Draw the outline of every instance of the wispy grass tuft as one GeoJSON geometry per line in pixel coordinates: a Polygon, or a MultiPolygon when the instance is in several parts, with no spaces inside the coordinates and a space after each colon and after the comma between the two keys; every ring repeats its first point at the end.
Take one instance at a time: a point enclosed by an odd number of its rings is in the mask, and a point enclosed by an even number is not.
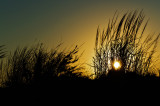
{"type": "Polygon", "coordinates": [[[111,21],[109,21],[107,29],[100,32],[100,30],[98,26],[95,43],[95,55],[93,58],[93,65],[96,76],[99,77],[102,75],[106,75],[114,69],[112,63],[116,60],[120,61],[122,65],[121,69],[119,71],[124,72],[122,73],[131,72],[136,72],[137,74],[144,75],[150,74],[150,72],[154,70],[158,71],[155,67],[153,57],[154,57],[158,41],[159,41],[160,34],[158,35],[144,35],[144,32],[148,23],[148,20],[143,24],[145,17],[143,10],[139,12],[140,11],[137,10],[130,12],[123,15],[119,22],[117,22],[118,17],[119,16],[115,14],[111,21]]]}
{"type": "Polygon", "coordinates": [[[75,48],[71,50],[65,51],[60,51],[58,46],[54,49],[50,51],[48,51],[44,48],[43,44],[39,44],[39,45],[31,47],[17,48],[14,52],[13,54],[9,55],[8,59],[7,57],[7,62],[2,67],[4,66],[3,71],[0,72],[6,72],[6,76],[4,77],[3,78],[3,87],[8,87],[12,88],[19,87],[43,87],[50,86],[50,87],[54,86],[55,80],[75,80],[81,78],[83,79],[81,75],[82,75],[80,71],[79,73],[78,70],[81,70],[83,67],[76,64],[78,62],[79,58],[77,54],[79,49],[76,45],[75,48]]]}

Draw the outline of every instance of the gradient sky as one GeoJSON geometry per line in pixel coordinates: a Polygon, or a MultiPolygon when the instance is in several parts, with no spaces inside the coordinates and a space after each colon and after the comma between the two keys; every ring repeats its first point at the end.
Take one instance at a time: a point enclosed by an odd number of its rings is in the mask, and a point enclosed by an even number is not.
{"type": "Polygon", "coordinates": [[[120,14],[124,14],[125,12],[137,9],[143,9],[146,16],[146,20],[150,18],[147,31],[153,33],[154,31],[157,35],[160,31],[160,0],[0,0],[0,44],[5,44],[8,50],[14,49],[18,46],[31,45],[37,42],[43,42],[49,48],[53,47],[59,43],[63,41],[65,47],[78,44],[78,45],[85,44],[81,47],[81,51],[85,51],[82,58],[83,58],[84,62],[88,62],[88,60],[92,59],[95,36],[98,24],[102,30],[107,24],[109,18],[112,18],[117,9],[120,14]]]}

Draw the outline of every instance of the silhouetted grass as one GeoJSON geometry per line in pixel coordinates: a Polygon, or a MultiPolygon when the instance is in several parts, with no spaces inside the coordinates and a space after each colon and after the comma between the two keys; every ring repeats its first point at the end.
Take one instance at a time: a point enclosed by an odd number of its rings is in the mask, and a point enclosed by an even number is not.
{"type": "Polygon", "coordinates": [[[5,50],[4,46],[6,45],[1,45],[0,48],[0,86],[2,86],[2,85],[4,74],[2,70],[3,70],[3,60],[2,59],[6,56],[6,52],[3,50],[5,50]]]}
{"type": "MultiPolygon", "coordinates": [[[[93,80],[98,81],[105,81],[106,86],[108,87],[113,85],[125,87],[130,86],[132,87],[137,86],[137,82],[140,85],[145,83],[149,81],[154,81],[160,82],[160,78],[155,76],[155,74],[150,72],[152,71],[157,70],[154,65],[154,61],[153,58],[156,50],[158,39],[159,41],[159,35],[155,36],[155,38],[151,35],[144,36],[144,32],[146,28],[148,21],[142,27],[145,16],[142,12],[135,11],[124,14],[119,22],[117,22],[118,16],[115,15],[108,25],[107,29],[101,33],[98,27],[97,31],[95,45],[95,55],[93,58],[93,65],[96,77],[92,79],[82,76],[82,71],[79,70],[85,70],[82,66],[78,64],[79,58],[78,53],[79,49],[77,45],[75,48],[67,50],[61,50],[59,45],[55,48],[49,51],[41,43],[35,46],[29,47],[18,48],[5,59],[7,61],[1,61],[0,65],[1,79],[1,87],[8,88],[52,88],[56,86],[59,81],[65,82],[66,81],[83,81],[81,80],[89,81],[93,80]],[[113,61],[117,60],[121,62],[122,66],[118,71],[113,68],[113,61]]],[[[5,53],[2,46],[0,46],[0,60],[5,56],[5,53]]]]}
{"type": "Polygon", "coordinates": [[[6,64],[1,66],[4,67],[1,71],[6,72],[6,76],[3,79],[3,87],[14,87],[12,88],[21,87],[43,87],[50,86],[50,87],[54,86],[54,83],[56,83],[56,80],[75,80],[84,79],[86,78],[82,77],[81,72],[77,72],[82,69],[83,69],[83,67],[76,64],[79,59],[78,55],[77,54],[79,49],[78,46],[71,50],[65,51],[59,50],[59,46],[51,51],[47,51],[43,46],[44,45],[36,45],[38,46],[30,47],[25,47],[21,49],[19,48],[16,49],[13,54],[9,55],[6,64]]]}
{"type": "Polygon", "coordinates": [[[0,48],[0,59],[4,58],[6,54],[5,50],[4,52],[4,46],[6,45],[1,45],[0,48]]]}
{"type": "Polygon", "coordinates": [[[144,32],[146,28],[148,21],[145,23],[143,27],[142,27],[144,20],[145,16],[143,12],[143,11],[138,12],[137,9],[136,11],[130,12],[123,15],[119,22],[117,22],[118,20],[118,14],[116,17],[116,13],[111,21],[109,21],[107,29],[100,32],[99,28],[98,27],[96,36],[95,45],[95,55],[93,58],[93,65],[96,77],[98,78],[102,76],[110,76],[110,73],[121,73],[121,76],[125,75],[125,73],[130,72],[136,73],[136,75],[143,75],[143,76],[151,74],[154,71],[158,71],[155,66],[153,58],[156,50],[157,44],[159,40],[159,35],[155,36],[149,34],[144,36],[144,32]],[[118,71],[121,71],[119,72],[111,72],[116,70],[113,67],[113,63],[116,59],[117,60],[121,62],[122,66],[118,71]]]}

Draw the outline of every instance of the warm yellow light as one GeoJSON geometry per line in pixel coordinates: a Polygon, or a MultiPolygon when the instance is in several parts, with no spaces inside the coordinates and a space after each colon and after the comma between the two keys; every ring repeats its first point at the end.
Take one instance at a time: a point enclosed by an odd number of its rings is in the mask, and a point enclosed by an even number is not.
{"type": "Polygon", "coordinates": [[[119,61],[115,61],[113,65],[116,70],[122,67],[121,66],[121,65],[119,61]]]}

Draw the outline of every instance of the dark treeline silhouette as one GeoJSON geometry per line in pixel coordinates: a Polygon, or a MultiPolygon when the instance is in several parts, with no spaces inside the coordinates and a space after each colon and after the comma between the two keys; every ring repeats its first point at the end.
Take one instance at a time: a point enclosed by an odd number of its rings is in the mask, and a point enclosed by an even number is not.
{"type": "Polygon", "coordinates": [[[18,48],[12,53],[7,56],[4,50],[4,46],[0,46],[0,56],[1,62],[0,66],[1,88],[52,88],[56,86],[60,80],[62,85],[66,81],[89,81],[91,86],[91,81],[98,81],[104,82],[103,85],[110,87],[134,87],[139,86],[144,87],[144,84],[148,86],[154,83],[159,86],[160,82],[160,77],[158,77],[151,71],[158,71],[154,66],[153,58],[157,45],[159,39],[159,35],[152,39],[153,35],[149,35],[144,38],[144,31],[146,28],[148,20],[142,29],[140,29],[145,16],[144,16],[143,12],[134,11],[129,13],[124,14],[120,21],[118,23],[118,16],[115,15],[108,25],[107,30],[100,33],[99,27],[97,30],[95,45],[95,55],[93,58],[93,67],[95,72],[94,79],[89,76],[83,76],[82,70],[85,70],[84,66],[79,65],[78,63],[80,56],[78,55],[79,47],[76,45],[74,49],[64,50],[60,49],[61,46],[59,45],[55,48],[49,51],[41,44],[35,46],[29,47],[18,48]],[[118,60],[121,64],[121,68],[117,70],[113,69],[113,64],[114,60],[118,60]]]}

